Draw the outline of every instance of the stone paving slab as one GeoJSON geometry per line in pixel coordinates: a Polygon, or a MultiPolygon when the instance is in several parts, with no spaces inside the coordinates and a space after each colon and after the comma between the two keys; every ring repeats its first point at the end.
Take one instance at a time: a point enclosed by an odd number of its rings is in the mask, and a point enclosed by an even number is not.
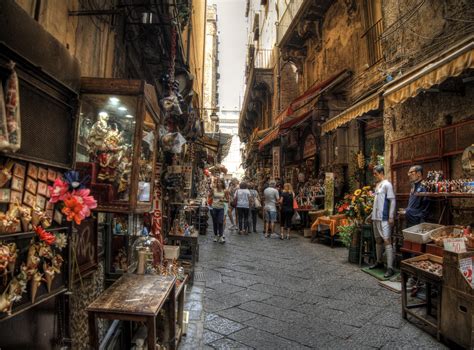
{"type": "Polygon", "coordinates": [[[415,325],[402,319],[400,295],[380,287],[377,280],[362,272],[358,266],[347,263],[347,248],[331,248],[321,244],[310,243],[309,240],[295,234],[290,241],[264,238],[261,233],[241,236],[226,230],[227,244],[217,244],[212,241],[213,235],[200,236],[200,260],[196,267],[205,279],[192,288],[192,294],[187,294],[186,310],[190,310],[191,322],[190,332],[180,345],[180,350],[197,349],[352,349],[445,349],[447,348],[415,325]]]}

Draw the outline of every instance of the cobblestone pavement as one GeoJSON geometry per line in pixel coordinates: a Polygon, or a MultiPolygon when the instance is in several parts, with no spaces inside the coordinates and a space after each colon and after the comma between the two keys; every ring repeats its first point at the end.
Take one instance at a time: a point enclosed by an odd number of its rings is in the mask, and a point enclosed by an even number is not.
{"type": "Polygon", "coordinates": [[[347,349],[440,349],[445,347],[419,328],[401,318],[401,296],[379,286],[376,279],[362,272],[358,267],[347,262],[347,250],[343,248],[331,248],[321,244],[313,244],[296,233],[289,241],[276,238],[265,239],[261,233],[242,236],[226,230],[227,240],[225,244],[214,243],[212,233],[200,237],[200,259],[197,269],[196,282],[189,292],[186,307],[190,312],[190,322],[187,336],[183,338],[180,349],[347,349]]]}

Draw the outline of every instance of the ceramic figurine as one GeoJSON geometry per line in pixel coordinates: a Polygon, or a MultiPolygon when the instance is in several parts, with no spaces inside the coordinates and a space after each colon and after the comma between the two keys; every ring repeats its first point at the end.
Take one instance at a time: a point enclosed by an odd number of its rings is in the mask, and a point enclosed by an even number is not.
{"type": "Polygon", "coordinates": [[[95,155],[96,152],[103,149],[104,145],[104,141],[108,131],[108,123],[109,117],[108,113],[104,112],[100,112],[97,120],[93,125],[87,138],[87,142],[90,153],[95,155]]]}

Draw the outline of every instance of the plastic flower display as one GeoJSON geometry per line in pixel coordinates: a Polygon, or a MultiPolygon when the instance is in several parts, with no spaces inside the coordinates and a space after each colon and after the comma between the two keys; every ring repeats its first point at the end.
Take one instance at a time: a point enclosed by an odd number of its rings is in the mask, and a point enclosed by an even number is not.
{"type": "Polygon", "coordinates": [[[372,211],[374,197],[372,192],[370,186],[366,186],[361,189],[354,190],[354,193],[345,195],[343,200],[336,206],[337,211],[339,214],[343,214],[357,222],[361,223],[369,216],[372,211]]]}
{"type": "Polygon", "coordinates": [[[35,231],[41,241],[45,242],[47,245],[51,245],[55,243],[56,239],[55,235],[47,231],[43,228],[41,226],[37,226],[36,228],[35,226],[35,231]]]}
{"type": "Polygon", "coordinates": [[[84,188],[85,179],[81,180],[77,171],[70,171],[64,174],[64,179],[57,178],[53,185],[49,187],[51,195],[50,202],[55,203],[62,201],[64,206],[61,211],[65,214],[68,221],[73,221],[79,225],[82,221],[82,220],[91,215],[91,209],[97,208],[97,203],[93,196],[89,195],[91,190],[84,188]]]}

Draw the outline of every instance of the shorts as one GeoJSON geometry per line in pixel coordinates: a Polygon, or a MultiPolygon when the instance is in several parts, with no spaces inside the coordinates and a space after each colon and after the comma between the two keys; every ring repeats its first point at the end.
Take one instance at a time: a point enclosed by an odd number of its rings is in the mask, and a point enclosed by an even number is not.
{"type": "Polygon", "coordinates": [[[275,211],[265,210],[265,220],[270,222],[273,223],[277,221],[277,212],[275,211]]]}
{"type": "Polygon", "coordinates": [[[385,240],[390,239],[391,235],[391,227],[388,221],[384,221],[374,220],[373,225],[374,236],[377,240],[377,238],[381,238],[385,240]]]}

